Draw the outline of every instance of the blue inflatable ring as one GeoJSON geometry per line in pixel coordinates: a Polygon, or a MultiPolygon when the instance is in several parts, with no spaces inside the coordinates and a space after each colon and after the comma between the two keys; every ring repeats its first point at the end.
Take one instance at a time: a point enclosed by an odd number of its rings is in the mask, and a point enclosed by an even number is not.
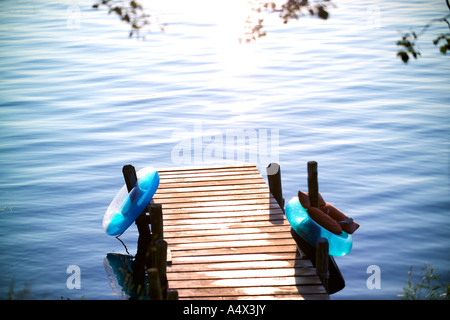
{"type": "Polygon", "coordinates": [[[298,197],[293,197],[287,204],[285,210],[286,217],[296,233],[309,244],[315,247],[318,239],[321,237],[327,238],[329,245],[329,254],[333,256],[343,256],[350,252],[352,248],[352,236],[344,231],[339,236],[327,230],[322,227],[309,217],[307,211],[300,203],[298,197]]]}
{"type": "Polygon", "coordinates": [[[108,235],[115,236],[122,234],[137,218],[144,210],[150,202],[158,187],[159,183],[159,176],[157,171],[151,167],[145,167],[136,173],[138,181],[129,194],[126,185],[122,187],[109,206],[106,211],[103,220],[103,228],[108,235]]]}

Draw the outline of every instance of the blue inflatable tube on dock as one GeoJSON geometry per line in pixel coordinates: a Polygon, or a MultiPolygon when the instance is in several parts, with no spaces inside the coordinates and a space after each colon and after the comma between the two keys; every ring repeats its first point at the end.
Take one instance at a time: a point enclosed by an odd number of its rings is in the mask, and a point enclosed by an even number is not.
{"type": "Polygon", "coordinates": [[[352,248],[352,236],[344,231],[341,234],[337,235],[327,230],[318,224],[312,219],[309,216],[306,209],[301,204],[298,197],[293,197],[287,204],[285,210],[286,217],[292,227],[297,234],[308,243],[314,247],[316,246],[317,240],[321,237],[327,238],[329,245],[329,254],[333,256],[343,256],[350,252],[352,248]]]}
{"type": "Polygon", "coordinates": [[[151,167],[145,167],[137,172],[138,181],[129,194],[126,185],[122,187],[109,206],[106,211],[103,220],[103,228],[108,235],[117,236],[123,233],[137,218],[144,210],[151,200],[159,185],[159,176],[157,171],[151,167]]]}

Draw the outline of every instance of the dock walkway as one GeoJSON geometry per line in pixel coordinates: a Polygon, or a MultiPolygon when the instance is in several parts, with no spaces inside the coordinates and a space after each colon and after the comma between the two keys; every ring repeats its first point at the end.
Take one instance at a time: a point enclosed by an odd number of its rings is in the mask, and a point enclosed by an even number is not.
{"type": "Polygon", "coordinates": [[[325,299],[329,298],[311,262],[300,255],[290,232],[291,228],[277,202],[271,194],[263,178],[255,165],[246,164],[242,165],[211,166],[198,168],[176,168],[158,169],[160,177],[160,184],[153,201],[162,205],[164,229],[164,236],[171,254],[171,262],[167,267],[167,277],[170,288],[178,291],[179,299],[325,299]]]}

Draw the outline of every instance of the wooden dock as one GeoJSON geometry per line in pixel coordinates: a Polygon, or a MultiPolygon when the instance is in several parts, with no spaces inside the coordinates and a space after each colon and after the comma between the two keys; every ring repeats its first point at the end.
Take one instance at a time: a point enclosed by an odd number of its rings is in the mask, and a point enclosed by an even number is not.
{"type": "Polygon", "coordinates": [[[176,168],[158,169],[161,184],[153,198],[154,202],[162,205],[164,230],[164,238],[167,242],[170,255],[167,270],[167,277],[170,289],[178,290],[179,299],[328,299],[329,297],[310,260],[301,255],[291,234],[291,228],[284,215],[283,211],[271,194],[266,183],[255,165],[246,164],[242,165],[213,166],[197,168],[176,168]]]}

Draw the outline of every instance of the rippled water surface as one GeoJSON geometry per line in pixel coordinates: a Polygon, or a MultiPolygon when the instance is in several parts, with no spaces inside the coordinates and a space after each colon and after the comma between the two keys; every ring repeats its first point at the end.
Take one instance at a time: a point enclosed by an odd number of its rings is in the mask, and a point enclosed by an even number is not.
{"type": "MultiPolygon", "coordinates": [[[[101,222],[106,208],[123,183],[121,169],[123,165],[166,167],[238,160],[237,155],[229,156],[227,147],[210,152],[212,137],[227,138],[227,132],[254,133],[258,136],[256,153],[247,152],[244,161],[254,160],[264,175],[267,163],[275,161],[281,164],[284,196],[289,199],[300,189],[306,190],[306,161],[315,160],[319,163],[319,182],[321,194],[360,223],[351,253],[336,260],[346,280],[346,288],[331,297],[335,299],[398,299],[406,282],[410,265],[417,270],[427,262],[437,269],[443,281],[450,281],[449,207],[450,59],[439,53],[431,40],[448,29],[445,24],[435,24],[418,40],[423,56],[405,66],[396,56],[399,31],[419,30],[427,22],[449,12],[444,1],[337,1],[328,21],[306,18],[284,25],[275,18],[266,18],[267,36],[249,44],[241,44],[237,41],[249,8],[236,1],[144,1],[153,16],[152,32],[142,41],[128,38],[129,28],[104,10],[92,10],[93,1],[8,1],[0,1],[0,117],[0,299],[7,298],[11,284],[16,295],[28,287],[32,293],[27,298],[117,299],[124,297],[111,287],[103,262],[108,252],[126,252],[121,243],[103,232],[101,222]],[[69,290],[66,285],[68,265],[79,265],[82,274],[81,289],[69,290]],[[369,289],[367,267],[379,265],[381,273],[381,289],[369,289]],[[179,146],[190,145],[195,136],[202,141],[186,158],[175,152],[179,146]],[[266,151],[264,137],[271,137],[272,147],[266,151]],[[167,24],[163,33],[159,31],[158,24],[167,24]]],[[[133,226],[121,237],[132,255],[136,249],[137,231],[133,226]]]]}

